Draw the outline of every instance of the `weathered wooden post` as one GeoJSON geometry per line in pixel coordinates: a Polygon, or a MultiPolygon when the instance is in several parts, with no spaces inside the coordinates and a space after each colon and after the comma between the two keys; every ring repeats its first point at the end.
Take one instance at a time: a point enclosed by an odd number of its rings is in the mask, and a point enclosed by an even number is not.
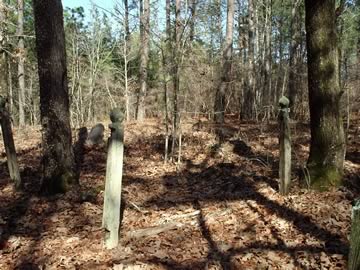
{"type": "Polygon", "coordinates": [[[279,137],[280,151],[279,174],[280,181],[279,190],[282,195],[288,194],[290,188],[291,178],[291,140],[289,122],[289,99],[284,96],[280,98],[279,103],[280,108],[279,111],[279,117],[280,133],[279,137]]]}
{"type": "Polygon", "coordinates": [[[352,221],[350,239],[350,252],[348,262],[348,269],[351,270],[359,270],[360,268],[360,200],[357,200],[355,204],[352,209],[352,221]]]}
{"type": "Polygon", "coordinates": [[[106,179],[104,200],[103,219],[102,225],[105,230],[105,246],[109,249],[116,247],[118,245],[119,237],[120,218],[121,196],[122,180],[123,158],[124,144],[123,146],[124,132],[123,123],[124,117],[121,108],[114,108],[109,115],[112,122],[109,126],[111,133],[108,143],[108,149],[106,173],[106,179]]]}
{"type": "Polygon", "coordinates": [[[4,144],[7,158],[7,162],[9,171],[10,178],[14,183],[16,189],[20,189],[22,186],[19,169],[13,137],[11,124],[10,115],[6,107],[6,99],[0,96],[0,121],[3,137],[4,144]]]}

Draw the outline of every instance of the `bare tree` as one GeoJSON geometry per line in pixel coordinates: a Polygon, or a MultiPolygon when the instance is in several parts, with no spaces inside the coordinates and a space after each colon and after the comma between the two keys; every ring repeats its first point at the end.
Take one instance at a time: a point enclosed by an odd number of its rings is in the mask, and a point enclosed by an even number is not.
{"type": "Polygon", "coordinates": [[[172,154],[174,154],[175,148],[175,142],[178,136],[178,131],[180,119],[178,104],[178,96],[180,88],[180,73],[179,66],[180,62],[181,36],[181,19],[180,15],[181,7],[181,0],[175,0],[175,28],[174,30],[175,44],[173,48],[173,63],[172,67],[173,89],[174,93],[173,94],[173,131],[172,150],[172,154]]]}
{"type": "Polygon", "coordinates": [[[249,0],[248,3],[248,58],[247,56],[248,64],[248,72],[247,77],[248,77],[246,86],[243,106],[242,117],[246,119],[252,119],[255,115],[255,110],[256,103],[255,95],[256,97],[255,88],[255,45],[254,43],[255,39],[254,34],[255,36],[255,24],[254,20],[255,14],[255,5],[254,0],[249,0]]]}
{"type": "Polygon", "coordinates": [[[224,123],[225,105],[225,99],[226,91],[229,87],[231,80],[231,66],[232,53],[233,35],[234,13],[235,8],[234,7],[234,0],[227,0],[227,14],[226,33],[225,42],[224,40],[223,48],[222,57],[223,55],[222,71],[220,83],[216,93],[214,108],[214,121],[217,123],[224,123]]]}
{"type": "Polygon", "coordinates": [[[24,34],[24,0],[19,0],[17,1],[18,5],[18,22],[17,26],[18,46],[18,76],[19,92],[18,96],[19,104],[19,125],[24,127],[25,123],[25,57],[24,34]]]}
{"type": "Polygon", "coordinates": [[[295,116],[296,100],[298,89],[296,71],[297,60],[296,55],[299,45],[299,33],[300,29],[298,29],[298,20],[299,22],[298,13],[298,8],[301,0],[298,0],[293,3],[291,14],[290,36],[291,36],[290,46],[289,59],[289,70],[288,74],[289,78],[288,83],[288,90],[291,108],[290,115],[295,116]]]}
{"type": "Polygon", "coordinates": [[[8,92],[8,66],[6,50],[7,45],[6,28],[7,30],[6,23],[6,8],[4,0],[0,0],[0,95],[6,96],[8,92]]]}
{"type": "Polygon", "coordinates": [[[145,116],[145,99],[148,89],[148,82],[147,84],[148,76],[148,72],[149,50],[149,27],[150,9],[149,0],[140,0],[140,34],[141,38],[140,55],[140,77],[139,75],[140,87],[137,98],[136,119],[139,120],[143,120],[145,116]]]}

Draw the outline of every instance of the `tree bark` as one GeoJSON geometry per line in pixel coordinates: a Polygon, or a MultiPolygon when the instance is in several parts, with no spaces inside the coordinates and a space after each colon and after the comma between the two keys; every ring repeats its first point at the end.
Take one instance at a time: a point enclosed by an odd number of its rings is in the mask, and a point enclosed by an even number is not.
{"type": "Polygon", "coordinates": [[[325,190],[332,186],[337,186],[341,184],[343,172],[343,165],[345,153],[345,143],[343,125],[341,114],[340,105],[341,94],[338,76],[338,52],[335,19],[335,0],[327,0],[317,1],[305,0],[306,16],[307,47],[308,59],[308,78],[311,133],[311,138],[310,153],[307,165],[309,170],[311,186],[316,189],[325,190]]]}
{"type": "Polygon", "coordinates": [[[222,51],[223,56],[222,71],[220,83],[216,93],[214,108],[214,121],[219,124],[224,123],[225,107],[225,95],[231,81],[231,67],[232,51],[233,35],[234,13],[234,0],[227,0],[227,15],[226,34],[225,41],[223,45],[223,53],[222,51]]]}
{"type": "Polygon", "coordinates": [[[5,96],[7,95],[8,91],[8,66],[6,50],[7,44],[7,35],[6,37],[7,32],[6,17],[5,2],[2,0],[0,0],[0,95],[5,96]]]}
{"type": "Polygon", "coordinates": [[[175,44],[174,53],[173,60],[174,58],[173,69],[173,86],[174,90],[173,101],[173,137],[172,154],[174,154],[174,144],[176,137],[177,139],[177,134],[178,124],[180,117],[178,114],[178,94],[180,87],[180,75],[179,71],[180,53],[181,23],[180,12],[181,4],[181,0],[176,0],[175,3],[175,44]]]}
{"type": "Polygon", "coordinates": [[[288,90],[291,110],[290,111],[290,116],[293,117],[297,114],[295,112],[298,90],[297,78],[296,74],[297,70],[296,71],[297,62],[296,53],[298,49],[299,43],[299,35],[298,31],[302,31],[298,27],[298,20],[299,22],[298,13],[298,8],[301,0],[298,0],[293,3],[291,14],[290,36],[291,36],[289,59],[289,71],[288,90]]]}
{"type": "Polygon", "coordinates": [[[35,22],[36,46],[38,61],[38,69],[40,89],[40,107],[42,130],[42,146],[43,150],[42,165],[43,174],[42,177],[42,191],[46,193],[50,193],[67,192],[72,184],[76,184],[74,170],[74,159],[71,145],[72,141],[70,123],[69,107],[68,86],[66,64],[65,39],[63,21],[63,8],[60,0],[33,0],[33,5],[35,22]]]}
{"type": "Polygon", "coordinates": [[[254,22],[254,17],[255,13],[254,10],[255,6],[254,4],[254,0],[249,0],[248,3],[248,17],[249,15],[248,24],[248,59],[247,57],[248,63],[248,78],[247,87],[245,90],[245,94],[243,107],[242,118],[246,119],[250,119],[254,118],[255,114],[255,73],[254,42],[254,35],[255,31],[254,22]]]}
{"type": "Polygon", "coordinates": [[[195,26],[196,14],[197,0],[190,0],[190,11],[191,15],[190,22],[190,30],[189,39],[191,45],[194,40],[195,34],[195,26]]]}
{"type": "Polygon", "coordinates": [[[264,109],[266,114],[270,115],[271,110],[270,106],[272,103],[271,97],[272,79],[272,50],[271,46],[272,26],[272,1],[267,1],[265,7],[265,23],[264,44],[265,48],[264,49],[264,76],[263,97],[263,101],[264,109]]]}
{"type": "Polygon", "coordinates": [[[17,27],[18,43],[18,77],[19,91],[18,95],[19,103],[19,124],[22,128],[25,124],[25,70],[25,57],[24,34],[24,0],[18,0],[18,23],[17,27]]]}
{"type": "Polygon", "coordinates": [[[141,38],[140,57],[140,73],[139,77],[140,85],[140,89],[138,94],[137,101],[136,119],[142,121],[145,117],[145,99],[148,89],[148,72],[149,50],[149,29],[150,9],[149,0],[140,0],[140,34],[141,38]]]}

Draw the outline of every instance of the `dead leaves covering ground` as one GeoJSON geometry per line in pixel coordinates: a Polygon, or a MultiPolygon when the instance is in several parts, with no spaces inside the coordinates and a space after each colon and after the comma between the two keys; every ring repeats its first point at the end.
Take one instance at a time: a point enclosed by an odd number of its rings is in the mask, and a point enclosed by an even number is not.
{"type": "Polygon", "coordinates": [[[151,120],[144,124],[128,123],[126,127],[126,143],[123,185],[123,201],[124,209],[121,233],[121,242],[118,248],[111,251],[103,249],[101,224],[106,155],[105,146],[86,149],[81,170],[80,180],[81,186],[65,195],[46,198],[37,195],[40,178],[38,169],[41,155],[39,130],[15,131],[15,139],[25,189],[24,193],[14,192],[8,178],[5,155],[1,154],[0,175],[0,269],[239,269],[346,269],[346,258],[348,253],[351,203],[358,194],[360,164],[358,152],[359,147],[358,134],[349,133],[349,145],[346,165],[346,186],[340,189],[318,194],[299,187],[297,181],[301,166],[306,160],[309,138],[307,128],[300,124],[292,126],[294,145],[294,183],[291,194],[285,198],[278,194],[277,172],[278,160],[276,123],[265,125],[233,122],[227,126],[227,141],[218,146],[209,125],[205,125],[195,131],[191,129],[191,121],[184,125],[182,165],[163,164],[164,134],[158,120],[151,120]]]}

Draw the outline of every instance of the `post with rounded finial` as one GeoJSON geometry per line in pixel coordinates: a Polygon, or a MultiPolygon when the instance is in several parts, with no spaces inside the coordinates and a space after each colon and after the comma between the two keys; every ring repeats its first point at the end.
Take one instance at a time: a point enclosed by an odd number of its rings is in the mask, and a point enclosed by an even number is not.
{"type": "Polygon", "coordinates": [[[22,185],[17,158],[15,146],[12,133],[11,120],[10,115],[6,107],[7,100],[4,97],[0,96],[0,121],[3,137],[4,144],[6,153],[9,173],[11,179],[14,183],[16,189],[21,189],[22,185]]]}
{"type": "Polygon", "coordinates": [[[102,225],[105,230],[105,236],[104,241],[105,247],[109,249],[114,248],[118,245],[119,239],[120,217],[121,198],[122,178],[123,162],[124,142],[123,144],[124,136],[124,129],[123,125],[124,115],[120,108],[114,108],[109,115],[112,122],[109,126],[111,133],[108,143],[108,147],[106,171],[106,177],[104,201],[103,218],[102,225]]]}
{"type": "Polygon", "coordinates": [[[280,182],[279,187],[280,194],[284,195],[288,194],[290,188],[291,178],[291,137],[289,123],[289,99],[284,96],[282,96],[279,101],[279,119],[280,133],[279,138],[280,150],[279,173],[280,182]]]}
{"type": "Polygon", "coordinates": [[[356,270],[360,269],[360,200],[357,200],[354,205],[352,209],[352,222],[351,226],[350,243],[350,251],[348,261],[348,269],[351,270],[356,270]]]}

